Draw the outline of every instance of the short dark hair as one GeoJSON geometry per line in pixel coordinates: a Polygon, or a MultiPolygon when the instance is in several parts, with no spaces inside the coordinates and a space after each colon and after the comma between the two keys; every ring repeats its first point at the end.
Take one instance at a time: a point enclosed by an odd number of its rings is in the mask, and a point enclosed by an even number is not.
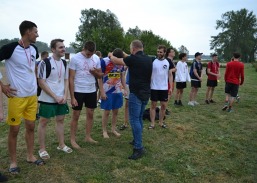
{"type": "Polygon", "coordinates": [[[22,22],[19,26],[19,28],[21,36],[25,35],[26,31],[29,30],[30,30],[34,27],[38,28],[36,27],[38,26],[34,23],[30,21],[25,20],[25,21],[22,22]]]}
{"type": "Polygon", "coordinates": [[[84,48],[86,50],[90,51],[91,52],[95,52],[96,48],[96,46],[94,42],[92,41],[89,41],[85,42],[83,49],[84,48]]]}
{"type": "Polygon", "coordinates": [[[233,55],[233,57],[237,59],[241,57],[241,54],[237,52],[234,52],[233,55]]]}
{"type": "Polygon", "coordinates": [[[163,49],[163,50],[166,54],[166,46],[164,45],[160,45],[159,44],[158,49],[163,49]]]}
{"type": "Polygon", "coordinates": [[[50,44],[50,47],[51,49],[56,48],[56,44],[59,42],[64,42],[64,40],[62,39],[53,39],[50,44]]]}
{"type": "Polygon", "coordinates": [[[113,56],[117,57],[118,58],[123,58],[124,57],[123,50],[119,49],[121,48],[116,48],[113,52],[113,56]]]}
{"type": "Polygon", "coordinates": [[[139,49],[143,49],[143,45],[142,41],[138,40],[134,40],[131,42],[131,46],[134,48],[139,49]]]}
{"type": "Polygon", "coordinates": [[[186,53],[180,53],[179,55],[179,59],[181,59],[187,55],[186,53]]]}
{"type": "Polygon", "coordinates": [[[41,58],[50,53],[46,52],[48,51],[45,51],[41,52],[41,58]]]}
{"type": "Polygon", "coordinates": [[[166,57],[168,57],[169,54],[172,49],[174,52],[174,49],[170,47],[168,48],[167,49],[165,56],[166,57]]]}
{"type": "Polygon", "coordinates": [[[95,53],[100,59],[102,57],[102,53],[100,51],[96,51],[95,53]]]}

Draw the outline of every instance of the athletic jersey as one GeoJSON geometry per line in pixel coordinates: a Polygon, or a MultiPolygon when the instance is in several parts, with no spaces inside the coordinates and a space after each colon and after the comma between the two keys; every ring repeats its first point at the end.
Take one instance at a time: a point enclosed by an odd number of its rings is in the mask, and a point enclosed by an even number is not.
{"type": "MultiPolygon", "coordinates": [[[[219,70],[219,66],[220,67],[218,62],[216,62],[210,61],[212,62],[208,62],[207,68],[211,70],[209,71],[215,74],[218,74],[219,70]]],[[[217,76],[216,76],[209,74],[208,75],[208,80],[217,80],[217,76]]]]}
{"type": "Polygon", "coordinates": [[[5,60],[5,67],[6,71],[7,81],[10,85],[10,87],[16,89],[17,91],[16,97],[24,97],[33,96],[37,94],[37,84],[36,80],[35,69],[36,59],[39,57],[37,49],[33,44],[29,45],[28,47],[24,49],[23,45],[22,47],[18,42],[14,42],[3,46],[0,50],[0,61],[5,60]]]}
{"type": "MultiPolygon", "coordinates": [[[[64,96],[65,92],[65,79],[68,79],[68,69],[65,69],[65,67],[62,60],[56,61],[55,61],[53,57],[51,57],[49,58],[51,66],[51,70],[50,74],[48,78],[46,78],[46,65],[44,61],[41,61],[38,67],[38,75],[37,77],[41,79],[45,79],[47,85],[51,90],[53,92],[58,96],[60,97],[64,96]]],[[[41,102],[52,103],[56,103],[56,101],[43,90],[42,90],[38,99],[40,103],[41,102]]]]}
{"type": "Polygon", "coordinates": [[[151,79],[151,89],[156,90],[168,90],[168,86],[169,70],[171,69],[171,65],[168,60],[164,59],[165,60],[160,60],[156,58],[153,62],[152,76],[151,79]]]}
{"type": "Polygon", "coordinates": [[[122,91],[122,87],[121,76],[123,71],[124,73],[124,66],[120,65],[114,65],[108,57],[105,58],[101,60],[101,63],[102,61],[101,66],[105,68],[102,68],[102,71],[104,71],[103,82],[103,87],[106,94],[111,93],[121,93],[122,91]]]}
{"type": "Polygon", "coordinates": [[[75,92],[84,93],[91,93],[96,91],[96,80],[94,76],[90,73],[90,69],[96,68],[97,69],[101,69],[100,60],[98,56],[94,54],[90,58],[86,58],[80,51],[79,53],[75,54],[71,59],[69,66],[70,69],[75,70],[74,86],[74,90],[75,92]]]}
{"type": "Polygon", "coordinates": [[[196,69],[198,76],[201,77],[202,70],[202,66],[201,62],[199,62],[195,60],[194,60],[191,67],[192,71],[190,72],[192,72],[191,76],[191,80],[198,81],[200,81],[195,75],[193,71],[195,70],[193,69],[196,69]]]}
{"type": "MultiPolygon", "coordinates": [[[[171,70],[172,69],[176,67],[173,61],[174,60],[169,59],[171,58],[166,58],[169,62],[171,66],[171,70]]],[[[173,83],[175,80],[175,72],[172,72],[173,78],[173,83]]]]}
{"type": "Polygon", "coordinates": [[[189,81],[189,82],[191,81],[190,76],[188,71],[188,67],[186,62],[178,61],[177,65],[176,66],[177,71],[176,72],[175,77],[175,81],[178,82],[184,82],[189,81]]]}
{"type": "Polygon", "coordinates": [[[224,77],[225,81],[225,82],[232,83],[238,85],[240,84],[241,86],[244,82],[244,64],[242,62],[238,61],[231,61],[227,63],[224,77]]]}

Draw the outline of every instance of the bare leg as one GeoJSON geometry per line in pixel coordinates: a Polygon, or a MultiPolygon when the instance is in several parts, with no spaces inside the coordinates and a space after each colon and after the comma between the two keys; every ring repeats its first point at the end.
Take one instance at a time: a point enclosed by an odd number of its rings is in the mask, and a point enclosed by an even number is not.
{"type": "Polygon", "coordinates": [[[86,134],[85,141],[88,142],[93,143],[97,143],[97,141],[93,140],[91,136],[91,132],[93,125],[93,117],[94,109],[88,108],[86,110],[86,134]]]}
{"type": "Polygon", "coordinates": [[[82,110],[73,110],[72,119],[70,123],[70,140],[72,147],[77,149],[81,147],[76,143],[76,135],[78,123],[79,118],[81,111],[82,110]]]}
{"type": "Polygon", "coordinates": [[[211,87],[207,87],[206,96],[206,100],[212,99],[210,97],[210,95],[211,87]]]}
{"type": "Polygon", "coordinates": [[[151,101],[150,113],[151,125],[153,128],[155,125],[155,121],[156,113],[156,109],[157,101],[151,101]]]}
{"type": "Polygon", "coordinates": [[[57,136],[58,137],[59,145],[60,148],[63,149],[65,145],[64,140],[64,119],[65,115],[59,115],[61,116],[56,116],[56,129],[55,127],[57,136]]]}
{"type": "Polygon", "coordinates": [[[129,110],[128,105],[129,103],[127,99],[125,101],[125,106],[124,119],[124,125],[127,126],[128,126],[129,116],[129,110]]]}
{"type": "Polygon", "coordinates": [[[116,109],[112,110],[112,132],[116,137],[120,137],[122,135],[116,131],[116,126],[117,122],[118,110],[120,109],[116,109]]]}
{"type": "Polygon", "coordinates": [[[107,126],[109,114],[110,114],[110,110],[104,110],[102,114],[102,123],[103,137],[105,138],[109,138],[107,130],[107,126]]]}
{"type": "Polygon", "coordinates": [[[40,150],[38,151],[42,152],[46,150],[45,143],[46,125],[47,127],[48,119],[46,118],[40,117],[38,127],[38,137],[40,148],[40,150]]]}
{"type": "Polygon", "coordinates": [[[210,97],[208,98],[213,99],[213,97],[214,89],[216,88],[212,87],[211,86],[210,93],[210,97]]]}
{"type": "Polygon", "coordinates": [[[159,114],[159,125],[162,126],[163,124],[163,120],[164,118],[167,105],[167,102],[161,101],[160,104],[161,104],[161,108],[159,114]]]}
{"type": "Polygon", "coordinates": [[[31,121],[27,120],[25,120],[25,125],[26,131],[25,136],[27,147],[27,161],[33,162],[37,160],[38,159],[34,156],[33,152],[34,154],[34,135],[35,123],[31,121]]]}
{"type": "Polygon", "coordinates": [[[8,141],[8,147],[10,159],[10,168],[18,167],[17,166],[17,159],[16,155],[17,141],[17,136],[19,132],[20,126],[20,125],[16,126],[10,126],[9,130],[8,141]]]}

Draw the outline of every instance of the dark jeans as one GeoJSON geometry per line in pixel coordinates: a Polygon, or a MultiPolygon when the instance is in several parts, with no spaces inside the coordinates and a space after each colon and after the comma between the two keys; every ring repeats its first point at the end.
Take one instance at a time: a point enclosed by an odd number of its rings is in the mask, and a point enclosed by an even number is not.
{"type": "Polygon", "coordinates": [[[135,94],[131,93],[130,92],[129,99],[129,119],[132,130],[134,143],[134,149],[141,149],[143,148],[142,139],[143,123],[143,119],[142,119],[145,108],[148,102],[149,101],[141,101],[135,94]]]}

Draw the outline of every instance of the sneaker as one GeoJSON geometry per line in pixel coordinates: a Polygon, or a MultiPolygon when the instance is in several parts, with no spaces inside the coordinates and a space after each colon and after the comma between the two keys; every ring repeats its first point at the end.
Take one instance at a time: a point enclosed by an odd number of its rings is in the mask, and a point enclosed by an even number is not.
{"type": "Polygon", "coordinates": [[[189,107],[190,106],[194,106],[195,105],[193,101],[189,101],[191,102],[188,102],[189,107]]]}
{"type": "Polygon", "coordinates": [[[209,100],[205,100],[206,105],[207,104],[210,104],[209,100]]]}
{"type": "Polygon", "coordinates": [[[215,101],[211,99],[210,102],[211,103],[217,103],[215,101]]]}
{"type": "Polygon", "coordinates": [[[183,106],[182,102],[181,101],[180,99],[178,103],[179,106],[183,106]]]}
{"type": "Polygon", "coordinates": [[[237,95],[236,97],[236,101],[238,104],[240,100],[240,96],[237,95]]]}
{"type": "Polygon", "coordinates": [[[123,124],[123,125],[120,126],[120,130],[126,130],[124,129],[128,128],[128,126],[123,124]]]}
{"type": "Polygon", "coordinates": [[[36,120],[39,120],[40,118],[39,114],[37,112],[36,116],[36,120]]]}
{"type": "Polygon", "coordinates": [[[194,105],[199,105],[199,103],[195,101],[193,101],[194,105]]]}
{"type": "Polygon", "coordinates": [[[166,108],[165,115],[170,115],[172,113],[167,109],[166,108]]]}
{"type": "Polygon", "coordinates": [[[174,105],[177,106],[178,104],[178,103],[175,99],[174,105]]]}
{"type": "Polygon", "coordinates": [[[227,110],[228,106],[229,105],[225,104],[222,109],[223,111],[227,110]]]}
{"type": "Polygon", "coordinates": [[[136,160],[142,157],[145,153],[145,149],[143,148],[139,149],[133,149],[133,154],[132,155],[128,157],[128,159],[135,160],[136,160]]]}

